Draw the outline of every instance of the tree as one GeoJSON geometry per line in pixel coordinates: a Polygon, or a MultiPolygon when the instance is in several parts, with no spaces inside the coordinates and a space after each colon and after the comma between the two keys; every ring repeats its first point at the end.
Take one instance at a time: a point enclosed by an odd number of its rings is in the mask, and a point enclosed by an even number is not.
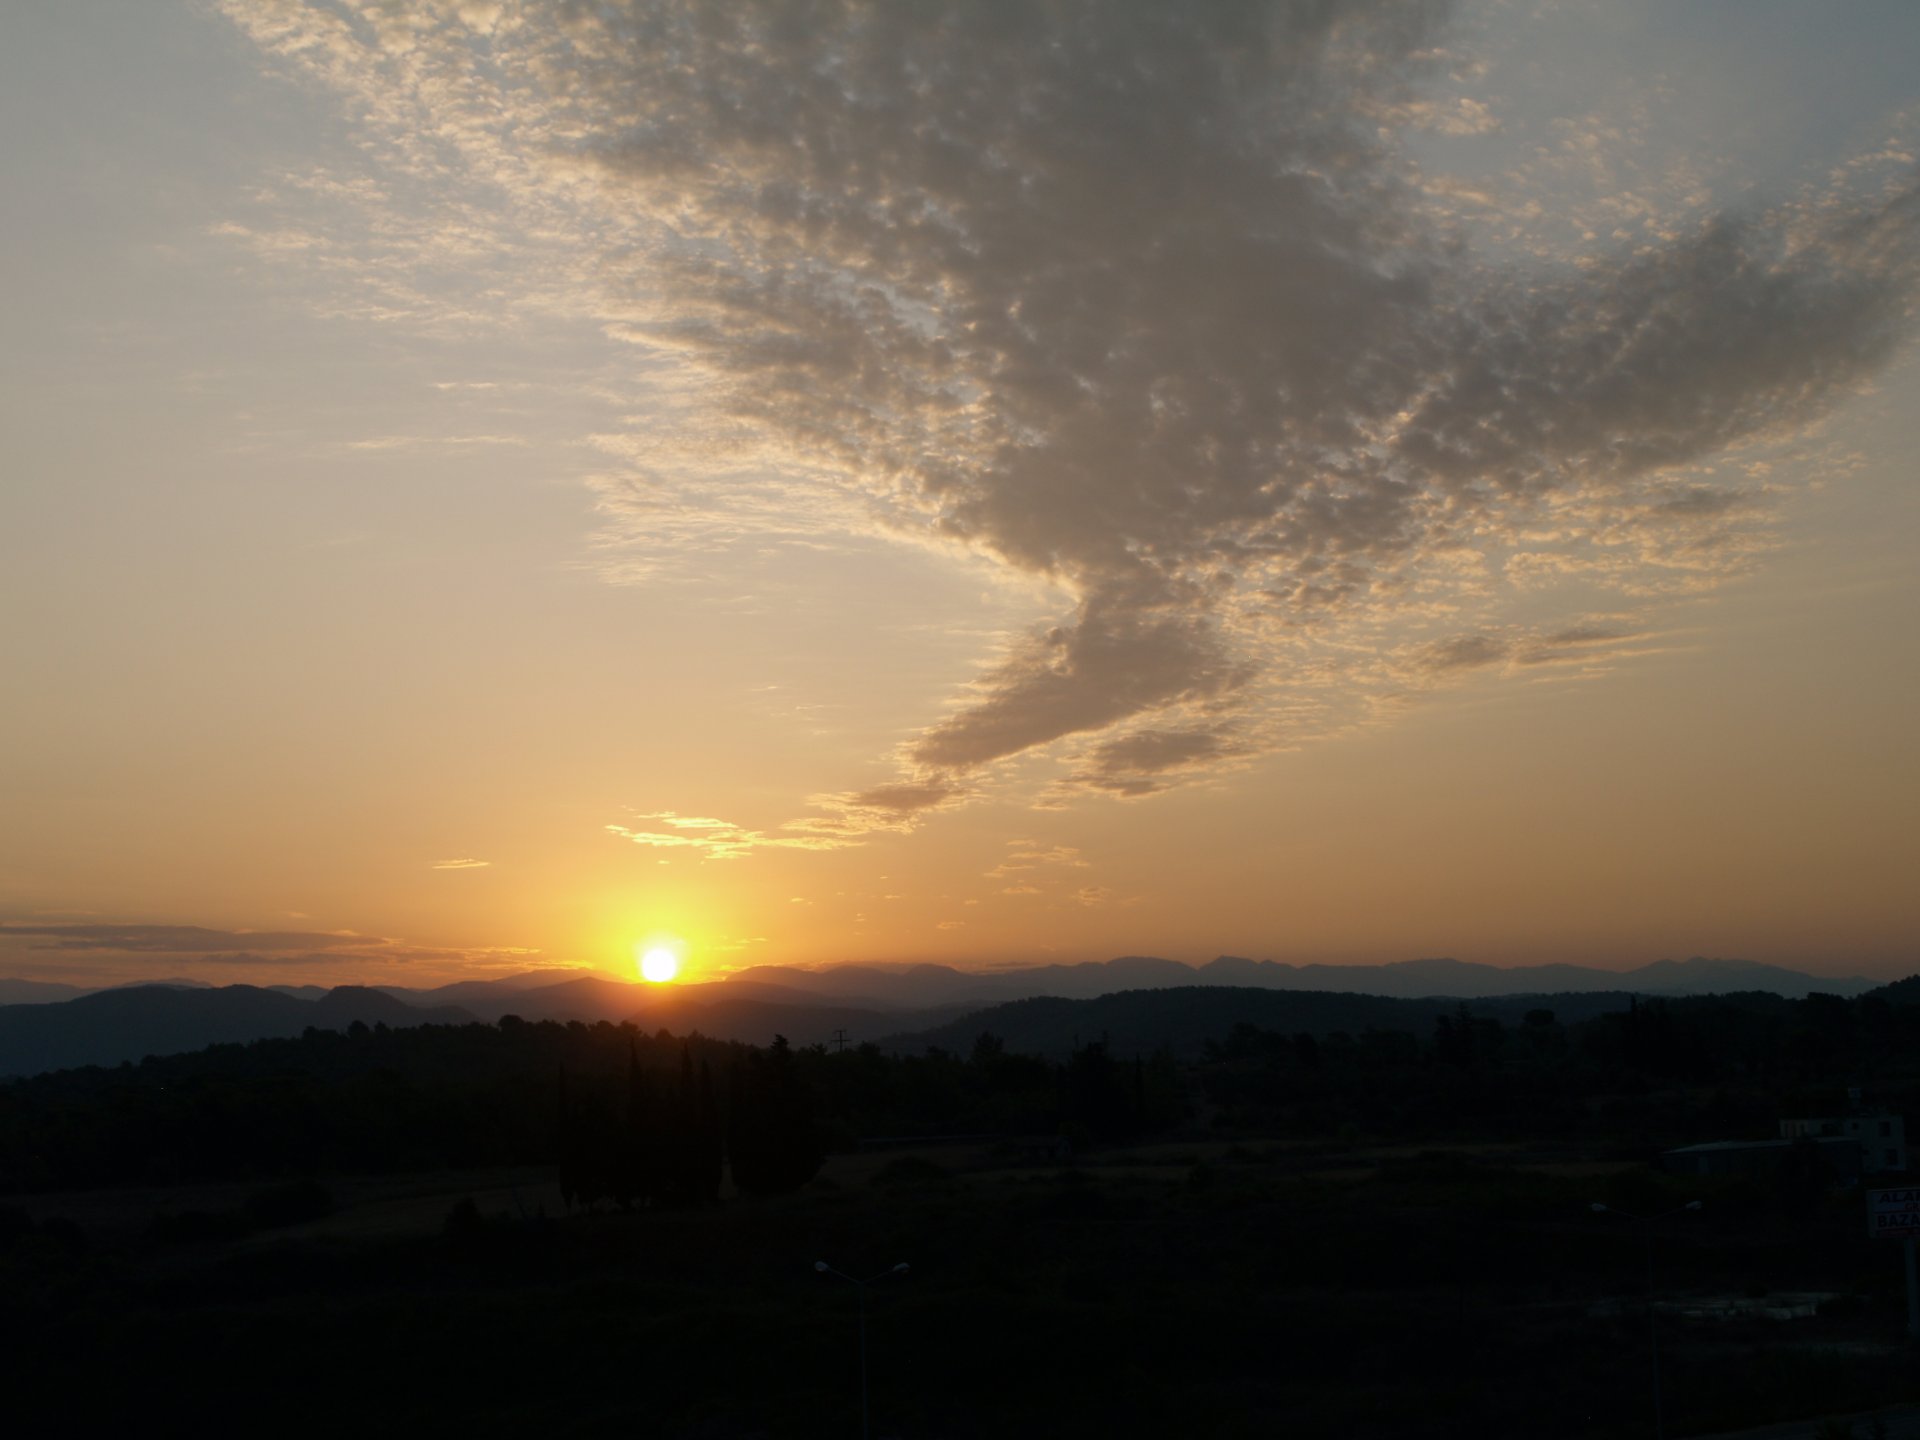
{"type": "Polygon", "coordinates": [[[816,1175],[824,1155],[804,1082],[798,1074],[786,1037],[777,1035],[768,1052],[754,1051],[735,1064],[732,1077],[728,1152],[735,1185],[747,1194],[770,1195],[797,1190],[816,1175]]]}

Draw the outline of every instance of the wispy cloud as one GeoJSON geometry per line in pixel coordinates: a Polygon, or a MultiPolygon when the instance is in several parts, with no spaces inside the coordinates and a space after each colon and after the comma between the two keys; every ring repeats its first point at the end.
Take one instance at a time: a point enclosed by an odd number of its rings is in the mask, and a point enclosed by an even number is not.
{"type": "Polygon", "coordinates": [[[1002,862],[984,873],[986,878],[1004,878],[1045,867],[1079,869],[1087,868],[1088,862],[1082,859],[1078,848],[1066,846],[1038,847],[1032,840],[1015,840],[1008,842],[1011,853],[1002,862]]]}
{"type": "MultiPolygon", "coordinates": [[[[1898,146],[1836,171],[1825,187],[1726,210],[1685,166],[1636,187],[1615,163],[1639,120],[1554,134],[1501,187],[1500,228],[1470,220],[1491,194],[1413,164],[1409,136],[1489,134],[1504,123],[1496,98],[1464,93],[1470,58],[1446,50],[1449,5],[1388,0],[1260,6],[703,3],[381,7],[233,0],[226,11],[269,52],[352,96],[397,176],[443,188],[455,247],[496,280],[509,250],[564,231],[588,254],[554,268],[545,303],[595,315],[657,387],[645,421],[593,441],[608,464],[592,481],[619,564],[634,577],[750,533],[814,542],[857,533],[969,550],[1068,593],[1067,611],[1014,643],[898,754],[898,783],[820,799],[815,816],[766,832],[660,814],[612,831],[636,843],[734,859],[763,847],[831,848],[971,798],[1004,761],[1053,746],[1066,763],[1048,796],[1140,796],[1384,714],[1427,689],[1629,657],[1658,606],[1750,568],[1771,543],[1765,448],[1800,438],[1886,364],[1910,331],[1920,267],[1920,179],[1898,146]],[[1527,189],[1577,172],[1599,197],[1571,221],[1527,189]],[[504,197],[512,222],[488,226],[480,194],[504,197]]],[[[329,249],[291,222],[234,237],[300,264],[329,249]]]]}
{"type": "Polygon", "coordinates": [[[430,868],[437,870],[466,870],[490,867],[492,862],[482,859],[465,857],[434,862],[430,868]]]}
{"type": "Polygon", "coordinates": [[[521,947],[450,947],[415,944],[402,939],[354,932],[232,930],[192,925],[133,923],[44,923],[0,921],[0,959],[10,973],[59,979],[77,976],[105,982],[132,977],[164,966],[166,973],[202,970],[224,975],[245,970],[302,973],[330,983],[407,975],[411,984],[456,973],[514,972],[547,967],[568,968],[567,963],[548,959],[539,950],[521,947]]]}
{"type": "Polygon", "coordinates": [[[453,449],[484,447],[522,447],[528,444],[526,438],[508,435],[477,434],[439,436],[393,435],[373,437],[347,442],[348,449],[380,451],[386,450],[453,449]]]}
{"type": "Polygon", "coordinates": [[[308,932],[227,931],[196,926],[170,925],[63,924],[47,925],[0,923],[0,943],[15,936],[28,939],[34,948],[77,951],[106,950],[133,953],[207,954],[229,951],[278,952],[357,948],[386,943],[378,939],[348,932],[308,932]]]}
{"type": "Polygon", "coordinates": [[[857,838],[827,833],[768,834],[714,818],[683,816],[669,810],[638,815],[636,820],[656,822],[668,828],[658,829],[608,824],[607,832],[642,847],[693,850],[708,859],[725,860],[740,859],[760,849],[822,850],[840,849],[860,843],[857,838]]]}

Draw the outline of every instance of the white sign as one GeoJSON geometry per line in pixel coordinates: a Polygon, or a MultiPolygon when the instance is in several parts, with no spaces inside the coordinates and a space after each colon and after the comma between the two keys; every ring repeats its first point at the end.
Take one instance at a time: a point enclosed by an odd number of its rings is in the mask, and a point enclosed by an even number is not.
{"type": "Polygon", "coordinates": [[[1920,1188],[1871,1190],[1867,1192],[1869,1229],[1870,1237],[1877,1239],[1920,1239],[1920,1188]]]}

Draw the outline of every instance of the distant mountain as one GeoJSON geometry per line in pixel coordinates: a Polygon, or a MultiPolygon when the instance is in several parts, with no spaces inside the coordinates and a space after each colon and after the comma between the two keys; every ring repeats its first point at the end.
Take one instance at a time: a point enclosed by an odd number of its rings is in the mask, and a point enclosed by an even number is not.
{"type": "Polygon", "coordinates": [[[996,972],[969,972],[938,964],[891,966],[849,964],[814,970],[772,965],[749,967],[719,983],[731,989],[737,986],[816,999],[825,997],[878,1009],[915,1009],[935,1005],[1008,999],[1035,992],[1018,980],[1003,982],[996,972]]]}
{"type": "Polygon", "coordinates": [[[1088,998],[1121,990],[1191,985],[1196,983],[1196,969],[1183,963],[1151,956],[1124,956],[1108,961],[971,972],[935,963],[898,966],[851,964],[814,970],[777,966],[749,967],[721,983],[730,989],[738,985],[773,986],[786,992],[895,1009],[912,1009],[941,1004],[988,1003],[1043,995],[1088,998]]]}
{"type": "Polygon", "coordinates": [[[510,1013],[526,1020],[568,1020],[621,1022],[631,1017],[656,987],[593,975],[578,978],[525,987],[497,981],[463,982],[420,994],[433,999],[454,1003],[481,1019],[493,1022],[510,1013]]]}
{"type": "Polygon", "coordinates": [[[947,971],[962,984],[955,986],[936,983],[919,995],[913,982],[887,972],[852,965],[841,970],[815,972],[764,966],[725,981],[662,986],[592,971],[557,980],[553,972],[495,980],[462,982],[423,991],[383,985],[380,992],[410,1004],[453,1004],[490,1023],[510,1014],[529,1021],[549,1020],[622,1023],[642,1012],[677,1013],[701,1006],[758,1002],[773,1006],[846,1008],[899,1020],[917,1016],[931,1024],[930,1013],[1020,995],[1019,988],[968,993],[963,972],[947,971]],[[945,999],[950,989],[960,997],[955,1002],[945,999]],[[787,976],[802,983],[781,983],[787,976]]]}
{"type": "MultiPolygon", "coordinates": [[[[179,977],[127,981],[114,986],[79,986],[62,983],[9,978],[0,978],[0,1005],[55,1003],[74,999],[112,989],[118,990],[147,988],[200,989],[212,988],[208,982],[179,977]]],[[[323,988],[312,987],[316,994],[325,993],[323,988]]]]}
{"type": "Polygon", "coordinates": [[[90,993],[88,988],[52,982],[43,982],[20,979],[0,978],[0,1005],[45,1004],[68,1000],[90,993]]]}
{"type": "MultiPolygon", "coordinates": [[[[655,986],[596,972],[541,971],[427,989],[293,986],[208,988],[201,982],[166,980],[88,993],[38,982],[5,981],[15,999],[0,1004],[0,1076],[126,1060],[353,1024],[495,1023],[508,1014],[530,1021],[634,1022],[644,1027],[765,1045],[777,1033],[800,1045],[896,1037],[897,1043],[965,1048],[981,1028],[999,1028],[974,1011],[1044,997],[1071,1002],[1125,996],[1114,1013],[1138,1018],[1139,1036],[1219,1036],[1240,1020],[1310,1031],[1318,1021],[1261,1016],[1348,1015],[1328,1028],[1429,1028],[1433,1014],[1464,998],[1491,1015],[1545,1006],[1569,1021],[1624,1002],[1620,997],[1766,991],[1796,999],[1814,990],[1852,996],[1874,988],[1867,980],[1822,978],[1752,962],[1695,958],[1617,972],[1567,965],[1502,968],[1441,958],[1370,966],[1292,965],[1225,955],[1198,968],[1155,956],[1123,956],[1110,961],[970,972],[942,965],[849,965],[818,970],[761,965],[714,983],[655,986]],[[1389,1021],[1394,1011],[1360,1002],[1422,1001],[1410,1020],[1389,1021]],[[1299,1006],[1275,1009],[1265,997],[1297,999],[1299,1006]]],[[[1107,1020],[1084,1020],[1084,1039],[1111,1025],[1107,1020]]],[[[1046,1042],[1055,1051],[1071,1044],[1072,1033],[1046,1042]]],[[[1054,1015],[1045,1006],[1019,1015],[1054,1015]]]]}
{"type": "Polygon", "coordinates": [[[344,1029],[355,1021],[396,1027],[432,1023],[469,1023],[473,1017],[460,1009],[415,1007],[362,987],[340,987],[313,1001],[245,985],[197,989],[146,985],[102,991],[62,1002],[0,1006],[0,1076],[29,1075],[45,1070],[136,1061],[149,1054],[170,1054],[202,1049],[209,1045],[299,1035],[305,1028],[344,1029]]]}
{"type": "Polygon", "coordinates": [[[328,987],[316,985],[272,985],[265,988],[273,992],[308,1001],[316,1001],[328,994],[328,987]]]}
{"type": "Polygon", "coordinates": [[[1683,961],[1661,960],[1627,973],[1645,993],[1676,995],[1760,990],[1773,992],[1787,998],[1802,998],[1813,992],[1852,997],[1877,989],[1883,983],[1861,977],[1819,977],[1763,963],[1740,960],[1696,957],[1683,961]]]}
{"type": "Polygon", "coordinates": [[[839,1031],[855,1044],[915,1022],[924,1025],[943,1023],[975,1007],[967,1003],[945,1006],[891,1007],[882,1002],[850,1003],[830,994],[815,995],[773,984],[734,981],[664,986],[589,976],[533,988],[485,988],[498,982],[473,982],[455,988],[471,1012],[494,1023],[509,1014],[526,1021],[633,1022],[649,1032],[664,1029],[680,1035],[695,1030],[708,1037],[764,1045],[779,1033],[798,1046],[834,1042],[839,1031]]]}
{"type": "MultiPolygon", "coordinates": [[[[454,1005],[473,1010],[475,1014],[491,1020],[514,1009],[512,1005],[496,1011],[496,998],[524,991],[547,989],[577,980],[588,979],[611,984],[633,984],[605,971],[544,969],[484,980],[461,981],[426,989],[414,989],[392,985],[375,987],[384,993],[414,1005],[454,1005]]],[[[590,1018],[583,1015],[562,1018],[590,1018]]]]}
{"type": "Polygon", "coordinates": [[[1039,996],[1086,999],[1127,990],[1207,986],[1361,994],[1405,998],[1441,997],[1475,999],[1518,994],[1628,992],[1668,996],[1764,990],[1794,999],[1815,991],[1852,996],[1874,988],[1877,982],[1858,977],[1819,977],[1757,962],[1698,958],[1681,961],[1664,960],[1623,972],[1563,964],[1506,968],[1442,958],[1363,965],[1292,964],[1225,955],[1198,967],[1156,957],[1128,956],[1108,961],[976,972],[935,965],[900,967],[849,965],[816,970],[767,966],[740,971],[725,985],[773,983],[790,992],[898,1007],[969,1001],[983,1003],[1039,996]]]}
{"type": "Polygon", "coordinates": [[[473,1007],[411,1003],[383,989],[343,986],[308,996],[308,988],[234,986],[194,989],[147,985],[96,992],[69,999],[0,1006],[0,1077],[200,1050],[212,1044],[295,1036],[307,1028],[343,1030],[355,1022],[393,1026],[495,1022],[509,1014],[533,1021],[636,1023],[642,1028],[764,1045],[780,1034],[796,1045],[861,1043],[913,1024],[928,1026],[947,1023],[975,1006],[963,1005],[886,1011],[835,1002],[772,986],[722,984],[657,986],[588,975],[554,984],[524,988],[498,982],[471,982],[413,996],[461,993],[475,1002],[473,1007]]]}
{"type": "Polygon", "coordinates": [[[1622,972],[1568,964],[1502,967],[1443,958],[1390,962],[1375,966],[1291,965],[1224,956],[1198,969],[1203,983],[1226,983],[1284,989],[1335,989],[1390,996],[1481,998],[1522,993],[1631,992],[1643,995],[1696,995],[1764,990],[1794,999],[1816,991],[1852,996],[1873,988],[1876,982],[1859,977],[1819,977],[1758,962],[1699,958],[1681,961],[1663,960],[1622,972]]]}
{"type": "MultiPolygon", "coordinates": [[[[778,1034],[799,1046],[873,1043],[903,1025],[902,1013],[828,1004],[792,1004],[753,999],[688,996],[695,986],[658,991],[652,1001],[628,1017],[646,1031],[666,1030],[675,1034],[699,1033],[709,1037],[765,1046],[778,1034]]],[[[923,1025],[953,1023],[976,1007],[957,1005],[913,1013],[923,1025]]]]}
{"type": "Polygon", "coordinates": [[[1920,1003],[1920,974],[1914,974],[1866,993],[1878,998],[1896,1004],[1913,1004],[1920,1003]]]}
{"type": "MultiPolygon", "coordinates": [[[[1103,1039],[1113,1055],[1123,1058],[1152,1053],[1164,1046],[1183,1059],[1199,1055],[1207,1041],[1224,1039],[1240,1022],[1288,1034],[1363,1033],[1369,1029],[1407,1032],[1424,1039],[1432,1034],[1437,1016],[1451,1013],[1461,1002],[1450,997],[1404,998],[1363,994],[1191,985],[1179,988],[1123,991],[1091,999],[1029,998],[984,1009],[931,1029],[885,1037],[877,1043],[890,1052],[915,1053],[932,1045],[965,1056],[983,1031],[997,1035],[1011,1052],[1064,1058],[1077,1046],[1103,1039]]],[[[1532,1009],[1549,1009],[1560,1023],[1575,1023],[1629,1008],[1634,997],[1626,992],[1585,992],[1566,994],[1513,995],[1475,1002],[1472,1014],[1517,1026],[1532,1009]]]]}

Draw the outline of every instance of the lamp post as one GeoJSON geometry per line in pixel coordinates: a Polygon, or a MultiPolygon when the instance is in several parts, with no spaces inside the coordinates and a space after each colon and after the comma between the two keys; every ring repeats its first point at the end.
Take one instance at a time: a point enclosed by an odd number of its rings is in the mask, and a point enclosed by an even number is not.
{"type": "Polygon", "coordinates": [[[1640,1223],[1645,1244],[1649,1326],[1656,1440],[1664,1440],[1664,1422],[1659,1357],[1657,1318],[1652,1250],[1651,1223],[1680,1213],[1701,1210],[1702,1203],[1696,1200],[1650,1216],[1624,1211],[1599,1202],[1592,1203],[1591,1210],[1597,1214],[1614,1214],[1640,1223]]]}
{"type": "Polygon", "coordinates": [[[901,1263],[864,1280],[857,1279],[823,1261],[815,1261],[814,1268],[817,1273],[833,1275],[854,1285],[858,1293],[858,1323],[860,1362],[862,1440],[866,1440],[869,1435],[869,1397],[867,1351],[866,1292],[868,1286],[879,1280],[907,1272],[909,1264],[901,1263]]]}

